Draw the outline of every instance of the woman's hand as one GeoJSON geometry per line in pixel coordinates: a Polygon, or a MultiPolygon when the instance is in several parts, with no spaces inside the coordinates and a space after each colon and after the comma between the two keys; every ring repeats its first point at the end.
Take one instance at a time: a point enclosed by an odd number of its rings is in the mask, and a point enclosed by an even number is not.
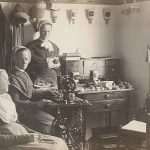
{"type": "Polygon", "coordinates": [[[43,139],[43,135],[37,132],[35,133],[30,133],[30,135],[33,135],[34,141],[35,142],[39,142],[43,139]]]}
{"type": "Polygon", "coordinates": [[[58,93],[60,92],[53,91],[53,93],[51,90],[50,97],[52,100],[53,101],[60,102],[62,99],[62,94],[58,93]]]}
{"type": "Polygon", "coordinates": [[[55,91],[52,91],[51,93],[51,97],[52,96],[56,98],[60,98],[60,93],[55,91]]]}

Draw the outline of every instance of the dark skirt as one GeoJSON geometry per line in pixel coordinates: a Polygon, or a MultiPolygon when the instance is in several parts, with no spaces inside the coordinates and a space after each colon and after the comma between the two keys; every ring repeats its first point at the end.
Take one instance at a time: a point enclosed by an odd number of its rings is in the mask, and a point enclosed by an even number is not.
{"type": "Polygon", "coordinates": [[[19,113],[19,119],[22,124],[24,124],[30,128],[36,131],[41,132],[41,133],[50,135],[51,133],[51,125],[54,119],[54,117],[49,114],[37,109],[35,110],[34,110],[22,112],[19,113]]]}

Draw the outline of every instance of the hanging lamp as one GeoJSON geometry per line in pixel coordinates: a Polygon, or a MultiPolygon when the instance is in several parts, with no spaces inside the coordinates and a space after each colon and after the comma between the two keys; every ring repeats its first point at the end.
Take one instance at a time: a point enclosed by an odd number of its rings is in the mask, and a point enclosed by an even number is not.
{"type": "Polygon", "coordinates": [[[17,3],[15,7],[12,11],[9,16],[10,17],[10,21],[14,24],[24,24],[28,19],[29,21],[29,16],[25,13],[19,3],[17,3]]]}
{"type": "Polygon", "coordinates": [[[33,0],[33,4],[31,8],[30,9],[30,17],[33,18],[40,18],[44,17],[45,12],[47,5],[46,7],[46,2],[43,0],[33,0]]]}
{"type": "Polygon", "coordinates": [[[46,10],[51,10],[52,5],[51,0],[32,0],[32,5],[30,9],[30,21],[36,32],[37,30],[38,32],[38,27],[39,21],[43,18],[45,14],[45,10],[48,9],[46,10]]]}

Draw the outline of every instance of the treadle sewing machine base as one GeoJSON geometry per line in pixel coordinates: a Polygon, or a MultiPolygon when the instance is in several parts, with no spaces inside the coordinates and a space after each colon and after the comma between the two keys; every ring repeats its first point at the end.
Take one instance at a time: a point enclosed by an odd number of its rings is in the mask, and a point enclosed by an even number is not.
{"type": "Polygon", "coordinates": [[[52,124],[52,135],[57,136],[65,140],[70,150],[82,150],[84,146],[85,137],[86,125],[86,110],[87,106],[91,106],[89,105],[91,104],[86,101],[83,101],[83,100],[77,97],[76,98],[76,102],[68,104],[49,103],[43,108],[45,112],[46,112],[55,116],[55,118],[52,124]],[[52,111],[53,109],[53,113],[52,111]]]}

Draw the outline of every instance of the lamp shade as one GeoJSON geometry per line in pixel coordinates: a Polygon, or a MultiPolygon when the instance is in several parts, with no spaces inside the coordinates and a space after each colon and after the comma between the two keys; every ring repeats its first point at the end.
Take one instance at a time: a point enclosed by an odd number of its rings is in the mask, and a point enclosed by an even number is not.
{"type": "Polygon", "coordinates": [[[43,0],[34,0],[33,3],[32,7],[30,9],[30,17],[33,18],[40,18],[44,17],[45,12],[46,8],[46,2],[43,0]]]}
{"type": "Polygon", "coordinates": [[[13,10],[10,15],[10,21],[15,24],[22,24],[26,22],[28,19],[29,21],[29,16],[24,12],[23,11],[20,5],[18,3],[13,10]]]}

